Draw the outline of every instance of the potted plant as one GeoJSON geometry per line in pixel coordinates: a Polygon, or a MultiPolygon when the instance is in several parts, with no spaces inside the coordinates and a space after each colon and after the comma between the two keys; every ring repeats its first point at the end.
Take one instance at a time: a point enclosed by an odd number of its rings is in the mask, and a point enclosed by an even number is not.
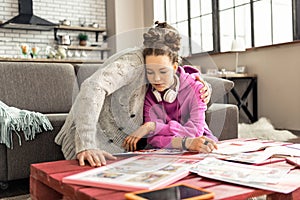
{"type": "Polygon", "coordinates": [[[79,44],[81,46],[86,46],[88,38],[88,35],[84,33],[80,33],[78,36],[79,44]]]}

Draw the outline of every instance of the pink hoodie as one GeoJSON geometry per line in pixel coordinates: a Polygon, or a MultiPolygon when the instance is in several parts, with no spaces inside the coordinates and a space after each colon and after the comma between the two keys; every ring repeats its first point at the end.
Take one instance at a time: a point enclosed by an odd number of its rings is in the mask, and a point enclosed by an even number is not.
{"type": "Polygon", "coordinates": [[[218,140],[209,129],[205,121],[205,113],[207,106],[200,98],[199,92],[203,85],[201,82],[197,81],[189,74],[184,71],[198,73],[198,71],[188,66],[178,67],[177,75],[179,76],[180,85],[177,97],[173,103],[169,103],[165,101],[158,102],[151,90],[153,88],[150,86],[147,91],[144,104],[144,122],[156,122],[156,129],[148,135],[147,143],[156,148],[172,148],[171,142],[173,137],[181,137],[185,136],[190,137],[206,136],[216,141],[218,140]]]}

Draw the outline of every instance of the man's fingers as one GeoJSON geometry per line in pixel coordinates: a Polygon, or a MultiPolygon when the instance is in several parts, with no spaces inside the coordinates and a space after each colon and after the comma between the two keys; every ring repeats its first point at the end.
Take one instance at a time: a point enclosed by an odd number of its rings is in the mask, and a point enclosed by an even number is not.
{"type": "Polygon", "coordinates": [[[195,77],[197,81],[199,81],[204,84],[204,80],[198,75],[195,76],[195,77]]]}
{"type": "Polygon", "coordinates": [[[201,95],[202,93],[206,93],[208,91],[208,87],[205,85],[203,85],[203,86],[200,90],[201,95]]]}
{"type": "Polygon", "coordinates": [[[109,153],[105,151],[103,151],[103,154],[106,158],[111,159],[116,159],[118,158],[109,153]]]}
{"type": "Polygon", "coordinates": [[[104,153],[100,153],[96,156],[98,157],[99,155],[100,161],[101,161],[100,166],[102,165],[106,165],[106,160],[104,155],[102,154],[104,153]]]}
{"type": "Polygon", "coordinates": [[[118,159],[112,155],[111,154],[101,150],[97,149],[95,150],[88,150],[81,152],[76,155],[76,157],[79,161],[79,165],[82,166],[86,165],[85,164],[85,160],[87,160],[92,167],[96,167],[104,165],[106,165],[106,158],[111,159],[118,159]]]}
{"type": "Polygon", "coordinates": [[[95,163],[92,155],[90,154],[88,154],[86,158],[86,159],[90,164],[93,168],[94,167],[96,166],[96,163],[95,163]]]}
{"type": "Polygon", "coordinates": [[[80,155],[76,158],[79,160],[79,164],[80,166],[84,166],[85,165],[84,156],[80,155]]]}

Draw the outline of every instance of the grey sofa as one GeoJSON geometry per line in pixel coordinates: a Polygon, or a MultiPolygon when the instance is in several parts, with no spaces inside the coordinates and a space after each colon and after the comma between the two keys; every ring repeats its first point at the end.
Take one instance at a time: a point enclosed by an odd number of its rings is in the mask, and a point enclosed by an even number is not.
{"type": "MultiPolygon", "coordinates": [[[[67,64],[32,63],[4,62],[0,62],[0,100],[8,105],[22,109],[39,112],[47,115],[54,129],[49,131],[38,134],[34,140],[25,142],[22,136],[22,145],[19,146],[17,134],[13,134],[13,149],[7,148],[4,144],[0,144],[0,177],[1,187],[5,188],[7,186],[3,182],[29,177],[30,164],[33,163],[63,159],[60,147],[53,142],[56,135],[62,126],[71,107],[74,96],[78,91],[77,79],[73,65],[67,64]]],[[[23,134],[18,135],[23,136],[23,134]]]]}
{"type": "MultiPolygon", "coordinates": [[[[53,130],[38,134],[34,140],[26,141],[22,138],[22,145],[19,147],[17,134],[13,134],[13,149],[8,149],[4,144],[0,144],[0,186],[3,188],[7,187],[6,182],[19,179],[28,178],[30,173],[30,164],[35,163],[64,159],[59,146],[54,143],[54,138],[62,126],[77,94],[81,83],[98,69],[100,65],[94,64],[87,64],[75,65],[58,63],[54,64],[46,63],[38,63],[0,62],[0,100],[10,106],[33,111],[40,112],[47,115],[54,128],[53,130]]],[[[215,103],[218,99],[223,98],[223,95],[230,90],[233,85],[231,81],[207,77],[206,80],[211,83],[213,89],[212,102],[207,111],[207,121],[210,128],[220,140],[233,138],[237,138],[238,110],[236,106],[228,104],[219,104],[215,103]]]]}
{"type": "MultiPolygon", "coordinates": [[[[219,103],[217,102],[222,102],[226,94],[233,88],[234,84],[233,82],[228,80],[214,77],[207,76],[203,76],[204,80],[211,84],[212,92],[210,103],[208,105],[208,109],[206,112],[206,121],[210,129],[219,140],[223,140],[228,139],[237,138],[238,132],[238,106],[230,104],[219,103]]],[[[90,76],[97,70],[102,67],[96,64],[77,64],[75,66],[79,87],[84,80],[90,76]]]]}

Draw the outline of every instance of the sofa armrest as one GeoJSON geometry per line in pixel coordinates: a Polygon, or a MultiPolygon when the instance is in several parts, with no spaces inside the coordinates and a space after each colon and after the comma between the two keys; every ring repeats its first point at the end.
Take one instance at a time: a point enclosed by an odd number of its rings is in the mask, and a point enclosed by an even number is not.
{"type": "Polygon", "coordinates": [[[206,112],[206,121],[210,129],[213,133],[219,140],[223,140],[237,138],[238,136],[238,123],[239,117],[238,112],[239,114],[238,108],[236,105],[230,104],[225,104],[215,103],[210,106],[206,112]]]}
{"type": "MultiPolygon", "coordinates": [[[[21,138],[22,142],[21,146],[18,145],[19,139],[16,134],[13,134],[13,139],[14,149],[9,149],[5,148],[7,156],[6,160],[7,166],[7,171],[5,179],[0,179],[0,181],[7,181],[20,179],[24,178],[28,178],[30,174],[30,164],[34,163],[45,162],[65,159],[61,151],[61,147],[54,142],[54,139],[64,123],[68,113],[58,113],[56,114],[44,114],[47,116],[53,127],[53,131],[45,131],[36,135],[36,137],[34,140],[26,141],[22,133],[19,134],[21,138]]],[[[1,175],[0,173],[0,178],[4,178],[1,175]]],[[[1,161],[2,163],[2,156],[1,161]]]]}
{"type": "Polygon", "coordinates": [[[56,114],[50,113],[52,114],[45,114],[45,115],[49,120],[51,123],[53,127],[59,127],[61,128],[63,126],[68,115],[68,113],[54,113],[56,114]]]}

